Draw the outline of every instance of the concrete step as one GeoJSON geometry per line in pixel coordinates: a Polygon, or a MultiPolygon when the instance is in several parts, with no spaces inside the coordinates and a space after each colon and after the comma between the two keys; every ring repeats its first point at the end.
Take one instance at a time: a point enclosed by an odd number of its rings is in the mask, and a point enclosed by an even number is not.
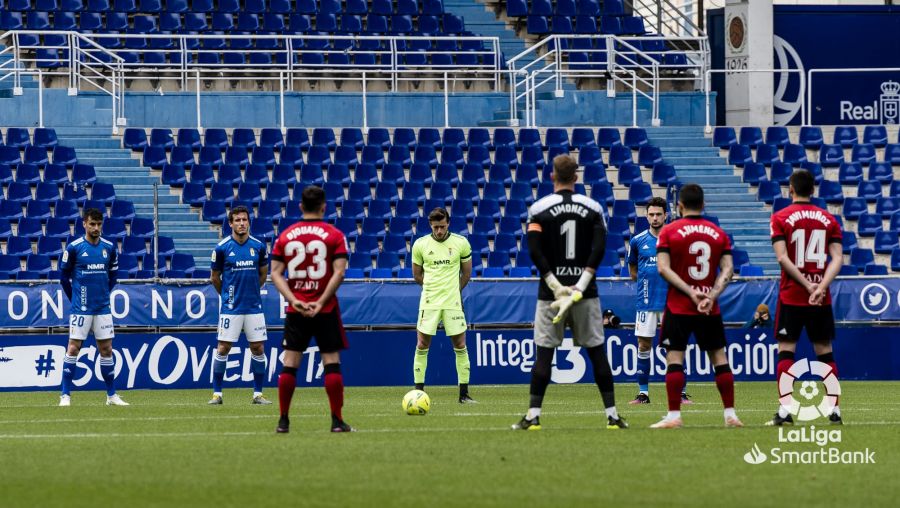
{"type": "Polygon", "coordinates": [[[700,147],[707,148],[712,146],[710,140],[702,138],[688,137],[656,137],[650,139],[650,143],[661,148],[666,149],[673,147],[700,147]]]}
{"type": "Polygon", "coordinates": [[[721,157],[717,156],[664,156],[667,162],[674,165],[678,168],[682,165],[687,165],[714,166],[721,167],[724,161],[721,157]]]}
{"type": "Polygon", "coordinates": [[[61,145],[73,147],[79,152],[85,149],[121,149],[121,144],[117,139],[107,138],[92,138],[70,137],[58,137],[61,145]]]}
{"type": "Polygon", "coordinates": [[[79,155],[79,162],[85,164],[91,164],[95,166],[114,166],[123,168],[132,167],[141,167],[141,161],[138,159],[124,158],[120,156],[116,157],[89,157],[83,158],[79,155]]]}

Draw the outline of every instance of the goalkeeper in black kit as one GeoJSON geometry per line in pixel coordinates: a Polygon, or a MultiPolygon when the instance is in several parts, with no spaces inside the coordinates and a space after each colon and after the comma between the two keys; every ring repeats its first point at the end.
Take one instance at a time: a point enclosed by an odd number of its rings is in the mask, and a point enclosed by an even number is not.
{"type": "Polygon", "coordinates": [[[527,237],[532,260],[540,272],[541,278],[534,321],[534,340],[536,348],[536,358],[532,369],[529,410],[520,422],[511,427],[515,430],[539,430],[542,402],[551,377],[551,371],[556,348],[562,344],[565,327],[570,326],[576,344],[584,348],[592,364],[594,375],[606,412],[608,429],[628,428],[627,423],[618,415],[615,405],[613,377],[606,353],[601,309],[595,281],[596,268],[604,256],[607,231],[600,204],[591,198],[574,192],[578,166],[571,156],[561,155],[554,158],[552,176],[555,192],[535,202],[530,208],[527,237]]]}

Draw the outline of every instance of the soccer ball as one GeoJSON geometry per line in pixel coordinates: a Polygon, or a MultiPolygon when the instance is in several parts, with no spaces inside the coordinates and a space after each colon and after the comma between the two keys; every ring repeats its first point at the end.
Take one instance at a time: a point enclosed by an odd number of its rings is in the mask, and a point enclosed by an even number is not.
{"type": "Polygon", "coordinates": [[[429,411],[431,402],[429,396],[423,390],[411,390],[403,397],[402,404],[403,410],[409,415],[425,415],[429,411]]]}

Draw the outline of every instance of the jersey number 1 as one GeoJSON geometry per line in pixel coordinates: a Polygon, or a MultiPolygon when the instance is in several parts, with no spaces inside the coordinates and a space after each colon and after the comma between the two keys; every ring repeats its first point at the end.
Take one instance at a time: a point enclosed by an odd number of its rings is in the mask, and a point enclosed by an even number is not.
{"type": "Polygon", "coordinates": [[[285,247],[285,255],[292,256],[287,266],[289,279],[303,279],[308,278],[312,280],[317,280],[323,278],[327,270],[326,261],[327,249],[325,243],[319,240],[315,240],[305,244],[299,241],[292,241],[287,243],[285,247]],[[305,261],[307,253],[312,255],[312,264],[305,269],[297,268],[305,261]]]}
{"type": "Polygon", "coordinates": [[[576,224],[575,220],[568,220],[563,223],[560,231],[561,235],[565,237],[565,245],[566,247],[565,258],[571,260],[575,258],[576,242],[576,224]]]}

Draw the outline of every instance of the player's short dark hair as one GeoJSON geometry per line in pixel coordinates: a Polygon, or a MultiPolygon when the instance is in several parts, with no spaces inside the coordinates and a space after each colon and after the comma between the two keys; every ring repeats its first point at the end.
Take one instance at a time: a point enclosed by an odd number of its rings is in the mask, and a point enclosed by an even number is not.
{"type": "Polygon", "coordinates": [[[553,170],[556,175],[556,181],[563,184],[569,184],[577,181],[577,175],[578,165],[576,161],[571,155],[561,154],[553,158],[553,170]]]}
{"type": "Polygon", "coordinates": [[[228,213],[228,220],[229,224],[233,222],[234,217],[240,214],[246,214],[249,222],[251,216],[249,210],[246,206],[237,206],[232,208],[228,213]]]}
{"type": "Polygon", "coordinates": [[[648,209],[651,207],[658,207],[662,208],[664,212],[667,211],[667,204],[666,200],[660,197],[652,197],[647,203],[646,208],[648,209]]]}
{"type": "Polygon", "coordinates": [[[802,198],[808,198],[813,194],[815,182],[813,175],[807,170],[803,169],[800,169],[793,172],[789,180],[789,184],[793,189],[795,195],[802,198]]]}
{"type": "Polygon", "coordinates": [[[441,207],[434,208],[429,214],[428,219],[429,223],[434,222],[439,222],[446,219],[449,223],[449,213],[446,209],[441,207]]]}
{"type": "Polygon", "coordinates": [[[83,217],[83,221],[86,222],[90,220],[101,222],[103,221],[104,217],[101,211],[95,208],[89,208],[84,210],[83,217]]]}
{"type": "Polygon", "coordinates": [[[697,184],[690,183],[683,186],[679,192],[679,201],[685,208],[693,210],[702,210],[704,203],[704,193],[702,187],[697,184]]]}
{"type": "Polygon", "coordinates": [[[316,213],[326,201],[325,191],[320,187],[314,185],[310,185],[303,189],[301,197],[301,211],[309,213],[316,213]]]}

